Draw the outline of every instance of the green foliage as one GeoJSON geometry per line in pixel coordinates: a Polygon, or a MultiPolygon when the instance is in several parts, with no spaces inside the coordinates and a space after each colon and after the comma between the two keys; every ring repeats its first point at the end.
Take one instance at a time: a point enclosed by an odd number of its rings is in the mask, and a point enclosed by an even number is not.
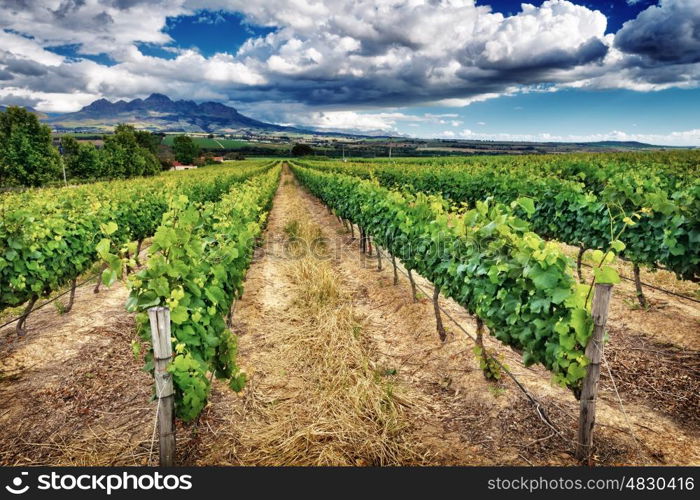
{"type": "Polygon", "coordinates": [[[174,137],[172,149],[176,159],[180,163],[189,165],[194,163],[195,160],[199,157],[200,149],[192,139],[191,137],[184,135],[174,137]]]}
{"type": "Polygon", "coordinates": [[[46,182],[57,179],[61,174],[61,160],[56,149],[52,146],[49,127],[41,124],[36,116],[23,108],[17,107],[8,107],[4,112],[0,111],[0,186],[39,186],[46,182]]]}
{"type": "Polygon", "coordinates": [[[153,155],[157,154],[159,145],[161,144],[162,138],[162,134],[157,135],[145,130],[137,130],[134,132],[137,144],[152,153],[153,155]]]}
{"type": "Polygon", "coordinates": [[[115,178],[126,178],[136,176],[144,176],[155,175],[161,171],[161,166],[154,154],[139,144],[134,126],[121,124],[117,126],[113,135],[106,136],[103,153],[106,177],[115,178]]]}
{"type": "Polygon", "coordinates": [[[500,380],[502,374],[500,365],[496,361],[491,354],[487,352],[482,348],[477,345],[473,349],[474,354],[476,355],[479,361],[479,365],[486,379],[491,380],[500,380]]]}
{"type": "MultiPolygon", "coordinates": [[[[129,310],[137,312],[143,342],[151,341],[146,309],[160,304],[170,308],[175,357],[170,367],[176,391],[176,412],[185,422],[196,418],[205,406],[210,388],[208,372],[229,380],[230,388],[240,391],[245,383],[245,376],[234,363],[237,349],[236,339],[227,327],[225,320],[233,300],[241,295],[244,277],[251,260],[255,241],[262,230],[270,204],[278,183],[281,169],[277,167],[234,187],[218,201],[203,203],[194,202],[184,195],[174,196],[153,238],[147,266],[129,279],[131,291],[127,304],[129,310]]],[[[151,367],[152,353],[147,356],[147,366],[151,367]]]]}
{"type": "Polygon", "coordinates": [[[293,146],[291,151],[292,155],[298,157],[311,155],[314,153],[313,149],[310,145],[302,143],[298,143],[293,146]]]}
{"type": "Polygon", "coordinates": [[[520,218],[508,206],[478,201],[473,209],[453,213],[446,199],[434,195],[403,193],[382,188],[373,182],[335,173],[322,172],[294,165],[292,169],[299,181],[334,210],[336,214],[363,227],[377,243],[401,259],[407,268],[415,270],[439,287],[442,292],[482,319],[493,335],[502,342],[523,351],[526,365],[540,363],[553,372],[557,383],[579,390],[587,362],[584,352],[593,327],[586,299],[590,287],[577,284],[571,273],[572,262],[554,243],[546,242],[531,230],[529,224],[520,218]]]}
{"type": "Polygon", "coordinates": [[[93,144],[89,143],[79,142],[74,138],[70,136],[64,136],[61,140],[61,144],[63,148],[63,158],[68,178],[84,180],[91,179],[97,179],[107,177],[104,167],[103,159],[93,144]]]}
{"type": "MultiPolygon", "coordinates": [[[[175,194],[185,195],[191,200],[201,202],[215,201],[233,185],[267,169],[269,165],[259,161],[243,166],[217,168],[215,176],[212,171],[180,172],[166,173],[156,178],[105,182],[79,187],[56,188],[9,194],[0,197],[0,311],[8,307],[19,305],[33,297],[45,294],[57,289],[88,269],[101,257],[118,274],[117,258],[121,258],[121,251],[128,242],[143,239],[154,234],[168,208],[168,200],[175,194]]],[[[118,276],[108,273],[104,278],[109,282],[118,276]]]]}
{"type": "Polygon", "coordinates": [[[539,156],[474,157],[467,159],[403,160],[398,164],[377,161],[349,163],[333,162],[309,162],[307,166],[327,171],[333,171],[375,180],[386,187],[441,195],[456,206],[474,207],[478,202],[489,198],[502,203],[512,204],[515,214],[528,220],[534,232],[544,238],[557,240],[579,247],[608,251],[613,238],[619,241],[617,253],[625,259],[654,268],[664,266],[683,279],[700,279],[700,176],[698,172],[699,152],[675,152],[671,153],[603,154],[539,156]]]}

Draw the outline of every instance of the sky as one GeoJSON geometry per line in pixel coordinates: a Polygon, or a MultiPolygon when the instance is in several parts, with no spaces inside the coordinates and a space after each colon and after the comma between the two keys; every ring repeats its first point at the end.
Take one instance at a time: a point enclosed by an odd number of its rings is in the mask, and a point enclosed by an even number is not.
{"type": "Polygon", "coordinates": [[[565,141],[636,140],[658,144],[700,146],[700,0],[540,0],[527,3],[502,0],[0,0],[0,104],[28,105],[47,113],[73,112],[97,99],[131,99],[159,92],[176,99],[223,102],[256,119],[323,130],[393,134],[431,138],[459,139],[565,141]]]}

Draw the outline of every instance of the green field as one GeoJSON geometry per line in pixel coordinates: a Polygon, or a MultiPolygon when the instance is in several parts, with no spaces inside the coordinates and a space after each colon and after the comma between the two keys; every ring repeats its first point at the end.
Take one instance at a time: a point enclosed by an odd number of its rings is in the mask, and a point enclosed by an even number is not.
{"type": "MultiPolygon", "coordinates": [[[[203,137],[192,137],[193,141],[201,148],[206,149],[239,149],[248,146],[255,146],[257,144],[242,140],[228,139],[222,139],[203,137]]],[[[170,146],[173,146],[173,141],[176,135],[166,135],[163,139],[163,144],[170,146]]]]}

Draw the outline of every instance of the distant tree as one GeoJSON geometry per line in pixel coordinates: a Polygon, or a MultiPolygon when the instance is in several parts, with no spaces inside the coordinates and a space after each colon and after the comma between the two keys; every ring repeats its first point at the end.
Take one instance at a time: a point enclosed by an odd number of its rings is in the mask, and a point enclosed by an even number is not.
{"type": "Polygon", "coordinates": [[[0,185],[39,186],[48,181],[60,178],[61,172],[61,159],[56,148],[52,146],[50,128],[41,124],[36,116],[23,108],[10,106],[4,112],[0,112],[0,185]]]}
{"type": "Polygon", "coordinates": [[[134,134],[136,138],[137,143],[142,147],[148,150],[153,154],[156,155],[158,151],[158,147],[162,140],[163,134],[154,134],[148,131],[142,130],[135,130],[134,134]]]}
{"type": "Polygon", "coordinates": [[[301,143],[298,143],[293,146],[291,151],[292,155],[297,156],[303,156],[312,155],[314,152],[313,148],[310,145],[301,143]]]}
{"type": "Polygon", "coordinates": [[[201,158],[202,161],[204,166],[211,165],[215,165],[221,163],[221,162],[215,159],[216,155],[212,152],[205,152],[201,158]]]}
{"type": "Polygon", "coordinates": [[[208,136],[206,136],[210,139],[213,139],[215,137],[214,134],[208,134],[208,136]]]}
{"type": "Polygon", "coordinates": [[[144,175],[153,175],[161,171],[161,166],[154,154],[139,144],[134,127],[129,125],[121,124],[116,127],[114,134],[105,137],[105,146],[101,154],[105,167],[105,172],[109,177],[122,178],[144,175]]]}
{"type": "Polygon", "coordinates": [[[227,160],[245,160],[246,158],[244,154],[240,152],[229,152],[223,157],[227,160]]]}
{"type": "Polygon", "coordinates": [[[102,158],[95,146],[91,142],[84,143],[78,142],[73,136],[65,136],[61,138],[61,145],[63,149],[63,159],[68,177],[78,179],[95,179],[107,176],[103,169],[103,165],[102,158]]]}
{"type": "Polygon", "coordinates": [[[198,158],[200,153],[200,149],[192,139],[191,137],[184,135],[179,135],[174,138],[173,143],[173,152],[177,161],[183,164],[193,164],[196,158],[198,158]]]}
{"type": "Polygon", "coordinates": [[[161,165],[162,170],[168,170],[173,167],[175,161],[175,157],[173,153],[172,148],[164,144],[160,144],[158,148],[157,158],[161,165]]]}

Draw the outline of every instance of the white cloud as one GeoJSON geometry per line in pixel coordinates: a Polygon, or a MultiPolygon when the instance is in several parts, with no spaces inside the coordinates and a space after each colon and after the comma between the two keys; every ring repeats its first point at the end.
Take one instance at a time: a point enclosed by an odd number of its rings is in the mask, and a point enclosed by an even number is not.
{"type": "Polygon", "coordinates": [[[20,104],[18,97],[22,98],[31,106],[45,112],[66,112],[78,109],[91,103],[96,99],[96,95],[87,93],[54,93],[30,91],[26,89],[9,87],[0,87],[0,102],[8,104],[20,104]]]}
{"type": "Polygon", "coordinates": [[[494,67],[498,69],[505,67],[514,68],[547,66],[562,67],[576,65],[598,59],[605,54],[606,46],[603,40],[607,22],[606,17],[600,12],[565,1],[545,1],[540,8],[523,2],[521,13],[507,18],[498,24],[485,42],[481,51],[475,59],[481,67],[494,67]]]}
{"type": "Polygon", "coordinates": [[[474,140],[511,141],[540,142],[588,142],[611,141],[633,141],[664,146],[700,146],[700,129],[694,129],[682,131],[676,131],[664,134],[647,133],[643,134],[626,132],[617,130],[595,134],[583,134],[579,135],[573,134],[564,135],[555,133],[543,132],[533,134],[495,133],[491,134],[477,133],[465,128],[460,134],[463,139],[474,140]]]}
{"type": "Polygon", "coordinates": [[[311,113],[304,118],[304,124],[325,130],[357,130],[370,131],[379,130],[388,132],[393,131],[396,123],[396,116],[391,113],[362,114],[351,111],[320,111],[311,113]]]}
{"type": "Polygon", "coordinates": [[[43,111],[71,111],[100,96],[112,99],[140,97],[159,91],[175,98],[232,101],[262,119],[335,129],[348,125],[356,130],[394,130],[398,125],[428,123],[456,128],[464,126],[459,116],[414,115],[375,111],[379,108],[397,108],[413,104],[432,103],[447,106],[462,106],[524,92],[554,91],[568,87],[585,89],[616,88],[650,91],[673,87],[695,87],[700,80],[698,33],[700,4],[697,0],[664,0],[625,25],[618,35],[606,34],[606,16],[591,8],[564,0],[546,0],[539,6],[523,3],[520,12],[507,17],[473,0],[166,0],[5,0],[0,7],[0,96],[31,100],[43,111]],[[195,50],[174,49],[165,27],[168,16],[191,15],[216,23],[218,11],[241,12],[248,22],[277,28],[266,36],[249,40],[235,53],[220,52],[207,58],[195,50]],[[72,60],[47,51],[47,47],[77,43],[84,54],[106,53],[118,64],[108,67],[89,60],[72,60]],[[167,59],[145,56],[137,47],[142,41],[174,52],[175,58],[167,59]]]}
{"type": "Polygon", "coordinates": [[[171,37],[160,30],[165,26],[166,16],[175,16],[187,12],[181,6],[181,1],[170,2],[162,1],[103,1],[99,0],[31,1],[15,0],[3,2],[0,28],[10,28],[18,32],[31,35],[44,46],[80,44],[84,54],[116,54],[136,41],[160,44],[169,42],[171,37]]]}
{"type": "MultiPolygon", "coordinates": [[[[48,0],[33,2],[14,0],[3,5],[0,26],[33,37],[33,41],[18,35],[7,36],[6,50],[48,64],[65,66],[77,74],[75,90],[118,99],[128,92],[140,95],[153,91],[174,91],[178,95],[193,95],[205,85],[210,93],[234,96],[240,100],[258,101],[274,95],[279,99],[329,107],[340,105],[347,107],[399,105],[423,102],[464,105],[516,91],[519,86],[535,84],[550,68],[567,68],[599,59],[606,46],[604,42],[605,18],[600,13],[564,0],[547,0],[538,8],[524,3],[522,12],[508,18],[470,0],[327,0],[306,1],[178,0],[171,1],[119,0],[48,0]],[[216,54],[207,59],[193,51],[180,51],[174,60],[143,56],[135,46],[143,42],[161,46],[173,41],[164,29],[167,17],[189,14],[216,20],[200,9],[240,11],[249,22],[278,27],[276,31],[264,37],[248,40],[236,54],[216,54]],[[80,66],[44,50],[46,46],[77,44],[83,54],[106,53],[119,63],[111,68],[80,66]],[[511,71],[528,66],[528,71],[511,71]]],[[[34,82],[18,79],[12,85],[45,92],[58,89],[33,87],[34,82]]],[[[557,79],[562,82],[570,81],[563,73],[557,79]]]]}

